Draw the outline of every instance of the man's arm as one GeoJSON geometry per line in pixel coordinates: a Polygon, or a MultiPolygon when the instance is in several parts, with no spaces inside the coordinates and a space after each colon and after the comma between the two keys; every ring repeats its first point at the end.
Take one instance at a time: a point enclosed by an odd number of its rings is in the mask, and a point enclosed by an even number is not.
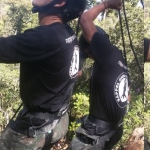
{"type": "MultiPolygon", "coordinates": [[[[23,33],[15,35],[12,35],[8,37],[0,37],[0,63],[15,63],[30,62],[42,60],[47,58],[51,56],[55,53],[57,53],[56,50],[60,51],[59,50],[59,48],[54,50],[49,50],[47,51],[45,47],[45,41],[41,35],[40,32],[37,31],[37,29],[31,29],[27,30],[23,33]]],[[[51,49],[51,43],[52,45],[55,40],[54,39],[53,32],[49,33],[49,46],[51,49]]]]}
{"type": "Polygon", "coordinates": [[[148,55],[147,56],[147,60],[145,61],[150,62],[150,44],[149,46],[148,55]]]}
{"type": "Polygon", "coordinates": [[[150,40],[145,38],[144,41],[144,61],[146,62],[150,62],[150,40]]]}
{"type": "Polygon", "coordinates": [[[83,33],[84,36],[86,40],[90,43],[91,40],[94,33],[98,31],[97,30],[93,22],[99,14],[105,10],[105,9],[110,8],[115,9],[119,9],[117,10],[121,9],[121,0],[110,0],[103,2],[95,6],[87,11],[81,15],[80,23],[83,33]]]}

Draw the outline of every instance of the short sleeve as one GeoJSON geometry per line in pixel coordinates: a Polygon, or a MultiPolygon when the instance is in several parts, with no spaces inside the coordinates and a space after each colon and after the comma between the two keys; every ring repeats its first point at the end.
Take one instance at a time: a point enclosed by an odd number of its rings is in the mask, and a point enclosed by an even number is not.
{"type": "Polygon", "coordinates": [[[105,35],[101,34],[97,32],[95,32],[93,36],[90,44],[89,53],[94,57],[95,61],[97,61],[99,63],[103,63],[103,62],[107,57],[111,55],[113,50],[113,46],[110,41],[108,37],[105,35]]]}
{"type": "Polygon", "coordinates": [[[2,37],[0,39],[0,62],[3,63],[20,63],[25,62],[40,61],[53,56],[54,55],[58,52],[59,52],[62,47],[62,43],[63,41],[63,47],[65,42],[66,41],[59,37],[59,32],[55,30],[49,26],[39,26],[38,28],[26,30],[24,33],[7,37],[6,38],[2,37]],[[55,31],[55,35],[54,33],[55,31]],[[59,43],[58,41],[59,39],[59,43]]]}
{"type": "MultiPolygon", "coordinates": [[[[53,51],[49,51],[49,53],[46,53],[46,50],[45,41],[41,35],[40,32],[37,31],[37,29],[30,29],[24,32],[24,33],[7,37],[6,38],[2,37],[0,39],[0,62],[3,63],[18,63],[25,62],[36,61],[41,60],[45,58],[49,55],[53,55],[53,51]]],[[[49,40],[49,49],[51,46],[51,37],[49,40]]]]}

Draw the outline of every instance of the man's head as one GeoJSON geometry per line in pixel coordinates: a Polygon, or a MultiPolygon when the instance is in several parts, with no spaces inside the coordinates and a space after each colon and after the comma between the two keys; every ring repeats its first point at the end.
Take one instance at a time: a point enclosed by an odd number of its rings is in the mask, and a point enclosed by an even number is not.
{"type": "MultiPolygon", "coordinates": [[[[83,58],[87,58],[91,56],[89,54],[88,51],[90,45],[86,40],[83,35],[84,34],[81,34],[79,40],[80,53],[80,57],[83,58]]],[[[103,35],[107,36],[109,39],[109,36],[103,29],[96,25],[95,26],[97,30],[97,32],[98,32],[103,35]]]]}
{"type": "Polygon", "coordinates": [[[67,22],[80,16],[85,9],[86,7],[86,1],[88,0],[33,0],[32,2],[33,6],[33,10],[32,8],[33,13],[39,12],[40,13],[47,13],[53,15],[61,15],[63,21],[66,22],[67,22]]]}

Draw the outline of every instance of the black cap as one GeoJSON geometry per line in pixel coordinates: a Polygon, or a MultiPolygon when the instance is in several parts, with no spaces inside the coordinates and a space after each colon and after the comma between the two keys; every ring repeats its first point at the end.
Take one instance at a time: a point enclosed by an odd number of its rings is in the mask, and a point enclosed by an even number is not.
{"type": "Polygon", "coordinates": [[[61,0],[53,0],[52,2],[47,5],[43,6],[33,6],[32,11],[34,13],[40,12],[41,13],[46,13],[46,12],[50,13],[54,15],[61,14],[62,16],[63,21],[67,22],[76,18],[80,16],[84,11],[86,7],[87,1],[88,0],[66,0],[66,4],[64,6],[57,8],[53,6],[58,3],[61,0]]]}

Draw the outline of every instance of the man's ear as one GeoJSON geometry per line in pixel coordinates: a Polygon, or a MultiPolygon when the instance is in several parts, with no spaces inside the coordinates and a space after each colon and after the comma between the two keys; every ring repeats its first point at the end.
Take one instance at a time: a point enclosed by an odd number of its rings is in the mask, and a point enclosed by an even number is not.
{"type": "Polygon", "coordinates": [[[57,3],[59,4],[55,4],[54,7],[61,7],[65,5],[66,4],[66,0],[61,0],[57,3]]]}

